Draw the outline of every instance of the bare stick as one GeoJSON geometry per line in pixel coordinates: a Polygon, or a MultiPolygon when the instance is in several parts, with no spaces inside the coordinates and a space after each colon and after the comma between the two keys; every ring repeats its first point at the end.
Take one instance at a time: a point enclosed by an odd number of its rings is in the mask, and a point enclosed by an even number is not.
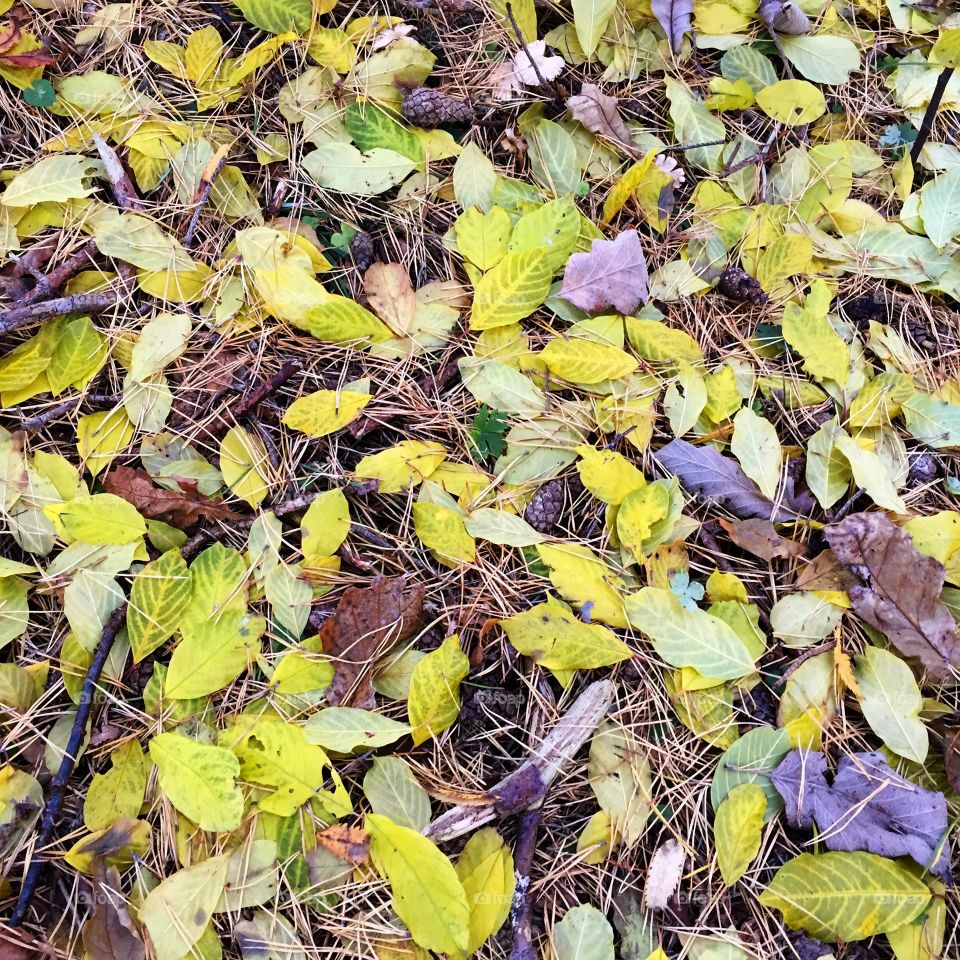
{"type": "Polygon", "coordinates": [[[232,411],[237,419],[247,414],[275,392],[285,383],[303,368],[297,360],[288,360],[283,363],[278,371],[268,379],[259,383],[246,395],[239,402],[232,411]]]}
{"type": "Polygon", "coordinates": [[[503,815],[503,807],[497,805],[503,798],[519,792],[519,788],[535,774],[543,789],[532,795],[531,803],[540,803],[545,790],[593,732],[599,722],[608,712],[613,699],[614,687],[610,680],[601,680],[588,686],[540,744],[531,751],[532,755],[515,771],[486,792],[486,802],[482,805],[460,805],[453,807],[434,820],[424,833],[438,843],[454,839],[503,815]]]}
{"type": "Polygon", "coordinates": [[[911,161],[916,164],[922,149],[928,139],[947,86],[954,72],[954,67],[945,67],[938,77],[929,103],[924,113],[919,131],[911,149],[911,161]]]}
{"type": "Polygon", "coordinates": [[[208,163],[201,176],[200,182],[194,199],[195,207],[184,237],[183,245],[188,248],[192,246],[194,235],[202,212],[209,198],[213,183],[225,163],[230,148],[228,144],[220,147],[208,163]]]}
{"type": "MultiPolygon", "coordinates": [[[[94,698],[95,689],[105,663],[118,633],[125,621],[127,606],[125,602],[113,612],[107,622],[84,680],[76,715],[60,766],[52,781],[35,847],[35,854],[40,851],[51,841],[57,816],[62,805],[65,788],[75,766],[83,741],[94,698]]],[[[16,906],[9,922],[9,926],[18,927],[24,919],[47,861],[36,856],[31,861],[20,890],[16,906]]]]}
{"type": "Polygon", "coordinates": [[[119,206],[125,210],[135,210],[143,207],[143,203],[127,174],[116,152],[99,133],[93,133],[93,139],[105,167],[112,189],[115,198],[119,206]]]}
{"type": "Polygon", "coordinates": [[[73,313],[100,313],[109,309],[117,303],[126,290],[122,288],[96,293],[75,294],[19,307],[13,307],[0,312],[0,335],[8,333],[37,321],[51,317],[67,315],[73,313]]]}
{"type": "Polygon", "coordinates": [[[511,908],[511,924],[514,941],[509,960],[536,960],[537,955],[532,944],[532,903],[529,893],[533,858],[536,850],[536,840],[542,814],[542,807],[538,806],[533,809],[525,811],[520,817],[514,851],[514,860],[516,883],[513,902],[511,908]]]}
{"type": "Polygon", "coordinates": [[[76,252],[59,266],[40,278],[35,286],[25,297],[25,302],[29,304],[49,296],[57,291],[72,277],[83,269],[92,259],[93,254],[96,249],[96,243],[95,239],[90,239],[76,252]]]}

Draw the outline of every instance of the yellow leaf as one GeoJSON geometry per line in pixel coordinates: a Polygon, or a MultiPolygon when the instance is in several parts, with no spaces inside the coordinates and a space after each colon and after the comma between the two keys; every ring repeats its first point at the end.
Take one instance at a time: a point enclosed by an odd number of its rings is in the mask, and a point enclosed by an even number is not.
{"type": "Polygon", "coordinates": [[[476,285],[470,324],[471,329],[479,331],[515,323],[528,316],[543,303],[550,289],[552,273],[543,247],[524,252],[509,253],[494,267],[482,276],[476,285]]]}
{"type": "Polygon", "coordinates": [[[469,660],[461,649],[458,636],[454,634],[446,639],[441,646],[430,652],[417,663],[411,676],[408,712],[410,725],[414,728],[411,737],[417,745],[447,729],[456,719],[460,710],[459,693],[460,681],[469,673],[469,660]]]}
{"type": "Polygon", "coordinates": [[[667,191],[673,186],[673,178],[656,166],[656,152],[652,151],[628,169],[621,179],[615,183],[604,203],[603,210],[602,223],[609,223],[631,198],[635,200],[648,223],[656,229],[661,230],[665,227],[668,213],[666,199],[669,195],[667,191]]]}
{"type": "Polygon", "coordinates": [[[936,42],[931,49],[928,58],[928,62],[955,69],[960,68],[960,29],[942,29],[936,42]]]}
{"type": "Polygon", "coordinates": [[[450,567],[455,567],[462,563],[472,563],[475,559],[475,542],[466,529],[464,518],[452,508],[435,503],[421,501],[413,505],[413,515],[416,535],[439,561],[450,567]]]}
{"type": "Polygon", "coordinates": [[[134,428],[123,408],[118,408],[113,410],[83,416],[79,418],[77,426],[77,448],[80,459],[94,477],[111,463],[118,453],[126,448],[133,436],[134,428]]]}
{"type": "Polygon", "coordinates": [[[553,545],[539,544],[537,550],[543,563],[550,567],[550,581],[563,598],[581,609],[588,603],[591,620],[597,620],[615,627],[627,627],[627,622],[620,593],[612,585],[616,578],[615,572],[586,547],[570,543],[553,545]]]}
{"type": "Polygon", "coordinates": [[[111,767],[107,772],[94,774],[84,800],[83,813],[84,823],[89,830],[94,831],[105,829],[118,819],[125,818],[131,819],[137,817],[143,804],[146,790],[149,767],[140,744],[134,739],[114,749],[110,755],[111,767]]]}
{"type": "Polygon", "coordinates": [[[205,696],[225,687],[244,671],[259,652],[259,640],[267,625],[262,617],[245,617],[238,611],[232,611],[219,619],[197,624],[186,629],[170,660],[164,687],[165,695],[174,700],[188,700],[205,696]]]}
{"type": "Polygon", "coordinates": [[[93,190],[84,183],[97,167],[90,158],[72,154],[60,154],[55,156],[44,158],[14,176],[7,184],[6,189],[0,196],[0,204],[11,207],[29,207],[42,202],[64,202],[74,199],[87,197],[93,190]]]}
{"type": "Polygon", "coordinates": [[[344,541],[350,528],[351,522],[349,504],[341,489],[332,489],[321,494],[311,503],[301,520],[301,551],[305,557],[324,556],[332,556],[344,541]]]}
{"type": "Polygon", "coordinates": [[[395,824],[387,817],[376,814],[366,814],[365,825],[370,837],[370,857],[377,871],[390,883],[394,910],[407,927],[414,940],[423,948],[455,958],[465,958],[470,942],[470,911],[464,889],[452,864],[431,841],[415,830],[395,824]]]}
{"type": "Polygon", "coordinates": [[[813,248],[811,240],[805,236],[797,234],[786,234],[774,240],[763,252],[758,261],[756,272],[756,278],[764,290],[772,294],[781,293],[785,287],[785,282],[788,277],[809,272],[811,268],[813,248]]]}
{"type": "Polygon", "coordinates": [[[455,869],[464,890],[470,910],[470,933],[467,952],[473,954],[494,934],[502,927],[510,912],[515,885],[513,855],[495,829],[488,827],[479,830],[470,837],[457,861],[455,869]]]}
{"type": "Polygon", "coordinates": [[[209,26],[191,33],[186,44],[183,63],[188,78],[201,89],[215,74],[223,56],[224,48],[219,33],[215,27],[209,26]]]}
{"type": "Polygon", "coordinates": [[[633,491],[622,502],[617,512],[616,522],[617,534],[622,544],[633,551],[638,558],[643,556],[642,543],[650,538],[655,523],[668,515],[671,505],[671,498],[669,488],[660,482],[655,482],[633,491]]]}
{"type": "Polygon", "coordinates": [[[134,662],[138,663],[173,635],[181,623],[181,618],[190,601],[191,591],[191,580],[186,564],[179,551],[174,549],[164,553],[156,560],[146,565],[135,578],[131,587],[126,621],[134,662]]]}
{"type": "Polygon", "coordinates": [[[628,494],[646,485],[646,481],[641,471],[623,455],[611,450],[598,450],[586,444],[576,449],[581,458],[577,465],[581,481],[593,496],[605,503],[613,505],[620,504],[628,494]]]}
{"type": "Polygon", "coordinates": [[[321,390],[297,399],[284,414],[283,421],[285,425],[315,438],[323,437],[340,429],[352,422],[372,398],[371,394],[349,391],[321,390]]]}
{"type": "Polygon", "coordinates": [[[826,103],[823,94],[819,88],[808,81],[793,79],[779,81],[757,92],[757,103],[767,116],[788,126],[795,126],[811,123],[826,112],[826,103]]]}
{"type": "Polygon", "coordinates": [[[269,481],[268,476],[269,462],[267,452],[261,440],[241,427],[234,427],[225,435],[220,444],[220,468],[226,484],[235,495],[255,508],[263,501],[269,491],[269,481]]]}
{"type": "Polygon", "coordinates": [[[741,877],[760,850],[767,799],[762,789],[754,783],[745,783],[733,788],[719,805],[715,815],[714,834],[718,863],[724,882],[730,887],[741,877]]]}
{"type": "Polygon", "coordinates": [[[129,502],[115,495],[104,493],[69,501],[59,513],[60,519],[68,533],[75,539],[85,543],[97,545],[109,545],[131,543],[146,535],[146,524],[139,512],[129,502]]]}
{"type": "Polygon", "coordinates": [[[96,861],[101,859],[104,865],[125,868],[144,857],[150,849],[151,831],[149,823],[133,818],[120,818],[103,828],[95,831],[77,842],[64,856],[65,862],[80,872],[92,875],[96,861]],[[102,850],[110,851],[103,855],[102,850]]]}
{"type": "Polygon", "coordinates": [[[412,485],[416,486],[429,477],[446,457],[446,451],[439,444],[413,440],[408,440],[375,454],[364,457],[354,471],[356,476],[362,479],[375,479],[379,481],[379,492],[385,494],[403,492],[412,485]]]}
{"type": "Polygon", "coordinates": [[[502,260],[507,252],[513,227],[509,216],[500,206],[493,206],[487,214],[474,207],[468,209],[454,222],[454,231],[459,252],[468,260],[481,270],[485,271],[489,270],[502,260]]]}
{"type": "Polygon", "coordinates": [[[570,382],[590,385],[620,378],[634,371],[638,365],[637,360],[617,347],[580,338],[566,338],[558,337],[549,342],[539,355],[541,360],[554,375],[570,382]]]}
{"type": "Polygon", "coordinates": [[[705,105],[708,109],[722,111],[747,109],[754,105],[755,99],[754,91],[747,79],[728,80],[721,77],[717,77],[710,80],[710,88],[713,95],[706,99],[705,105]]]}
{"type": "Polygon", "coordinates": [[[163,733],[154,737],[149,744],[150,756],[157,768],[160,787],[173,806],[204,830],[215,831],[230,831],[239,826],[243,808],[243,796],[235,781],[240,769],[237,759],[230,750],[193,740],[176,733],[163,733]]]}

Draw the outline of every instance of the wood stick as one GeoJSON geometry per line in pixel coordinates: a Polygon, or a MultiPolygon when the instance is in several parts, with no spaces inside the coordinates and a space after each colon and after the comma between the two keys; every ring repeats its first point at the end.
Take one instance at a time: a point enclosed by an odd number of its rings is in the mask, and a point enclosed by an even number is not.
{"type": "Polygon", "coordinates": [[[302,369],[300,362],[296,360],[288,360],[283,363],[278,371],[266,380],[259,383],[237,403],[233,410],[234,417],[238,419],[249,413],[302,369]]]}
{"type": "Polygon", "coordinates": [[[56,316],[61,316],[73,313],[100,313],[113,307],[127,291],[124,287],[97,293],[75,294],[0,311],[0,335],[8,333],[37,321],[56,316]]]}
{"type": "Polygon", "coordinates": [[[35,286],[25,297],[25,303],[29,304],[45,298],[56,292],[72,277],[92,261],[92,257],[97,248],[95,239],[90,239],[76,252],[59,266],[40,278],[35,286]]]}
{"type": "MultiPolygon", "coordinates": [[[[125,622],[127,606],[125,601],[111,615],[105,626],[84,680],[75,718],[60,766],[50,785],[50,791],[46,801],[40,829],[34,848],[35,855],[51,841],[57,816],[62,805],[66,785],[74,769],[82,745],[94,699],[95,688],[118,633],[125,622]]],[[[9,922],[10,928],[20,926],[32,901],[38,883],[47,861],[35,856],[31,861],[23,881],[15,908],[9,922]]]]}
{"type": "Polygon", "coordinates": [[[928,139],[947,86],[954,72],[954,67],[945,67],[938,77],[929,103],[924,113],[919,131],[911,149],[911,161],[916,164],[922,149],[928,139]]]}

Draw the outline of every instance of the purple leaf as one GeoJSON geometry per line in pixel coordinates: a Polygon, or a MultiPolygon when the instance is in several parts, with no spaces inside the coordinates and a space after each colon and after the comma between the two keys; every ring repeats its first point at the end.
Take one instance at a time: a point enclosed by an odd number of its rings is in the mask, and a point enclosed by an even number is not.
{"type": "Polygon", "coordinates": [[[628,230],[619,234],[615,240],[594,239],[589,252],[574,254],[567,263],[559,295],[588,313],[595,313],[612,307],[624,315],[632,314],[647,298],[649,290],[649,276],[646,262],[636,230],[628,230]]]}
{"type": "Polygon", "coordinates": [[[829,851],[863,851],[886,857],[909,856],[945,881],[949,881],[950,857],[947,845],[936,857],[947,830],[947,805],[943,794],[917,786],[890,769],[884,756],[877,752],[861,752],[842,756],[832,786],[826,779],[826,759],[822,753],[793,750],[768,777],[785,802],[788,820],[795,826],[810,828],[816,825],[820,839],[829,851]]]}
{"type": "Polygon", "coordinates": [[[675,439],[660,449],[655,455],[661,466],[669,473],[678,477],[685,488],[705,499],[719,502],[736,515],[745,518],[754,517],[784,523],[797,515],[782,505],[776,504],[764,495],[733,460],[723,457],[712,445],[696,446],[684,440],[675,439]]]}
{"type": "Polygon", "coordinates": [[[651,10],[663,28],[670,43],[671,50],[675,54],[679,53],[683,35],[692,30],[693,0],[651,0],[651,10]]]}

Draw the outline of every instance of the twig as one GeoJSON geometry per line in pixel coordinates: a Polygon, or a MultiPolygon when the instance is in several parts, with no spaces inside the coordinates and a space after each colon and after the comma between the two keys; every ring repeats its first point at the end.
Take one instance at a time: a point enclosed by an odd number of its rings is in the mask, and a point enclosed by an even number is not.
{"type": "Polygon", "coordinates": [[[691,144],[683,144],[663,147],[660,152],[662,153],[675,152],[684,152],[705,147],[726,144],[726,137],[712,141],[708,141],[691,144]]]}
{"type": "MultiPolygon", "coordinates": [[[[81,748],[94,699],[95,689],[105,663],[118,633],[125,621],[127,606],[126,601],[115,610],[106,623],[84,680],[75,718],[60,766],[51,783],[38,836],[35,845],[35,852],[42,850],[51,841],[57,816],[62,805],[66,785],[73,771],[81,748]]],[[[23,881],[15,908],[9,922],[9,927],[18,927],[22,922],[30,905],[40,878],[47,861],[35,857],[31,862],[23,881]]]]}
{"type": "Polygon", "coordinates": [[[779,122],[774,125],[774,129],[763,146],[752,154],[735,163],[733,156],[730,163],[717,176],[721,178],[724,178],[752,164],[759,164],[766,160],[767,155],[777,139],[780,131],[780,125],[779,122]]]}
{"type": "Polygon", "coordinates": [[[435,819],[424,833],[438,843],[454,839],[510,812],[520,812],[524,807],[515,805],[512,800],[528,791],[529,806],[541,802],[546,789],[588,738],[609,709],[612,702],[615,688],[610,680],[601,680],[588,686],[540,744],[532,751],[532,755],[515,771],[486,792],[486,802],[480,805],[460,805],[453,807],[435,819]],[[533,778],[541,789],[529,790],[533,778]]]}
{"type": "Polygon", "coordinates": [[[23,419],[20,423],[20,429],[28,432],[37,430],[83,403],[95,409],[109,409],[118,405],[123,401],[121,396],[110,394],[78,394],[35,416],[23,419]]]}
{"type": "Polygon", "coordinates": [[[911,148],[911,161],[916,164],[922,149],[929,136],[947,86],[954,72],[954,67],[945,67],[938,77],[929,103],[924,113],[917,136],[911,148]]]}
{"type": "Polygon", "coordinates": [[[259,383],[236,404],[233,411],[235,418],[239,419],[249,413],[302,369],[300,362],[295,360],[286,360],[272,377],[259,383]]]}
{"type": "Polygon", "coordinates": [[[767,28],[768,35],[776,47],[787,77],[792,79],[794,76],[792,65],[787,56],[781,40],[777,32],[773,27],[771,23],[767,22],[764,24],[767,28]]]}
{"type": "Polygon", "coordinates": [[[129,178],[116,152],[99,133],[93,133],[93,139],[104,165],[111,184],[113,194],[119,206],[125,210],[132,210],[141,209],[144,205],[135,188],[129,178]]]}
{"type": "Polygon", "coordinates": [[[105,292],[76,294],[0,311],[0,335],[8,333],[39,320],[76,313],[100,313],[114,306],[126,292],[126,288],[116,288],[105,292]]]}
{"type": "Polygon", "coordinates": [[[536,960],[537,955],[532,945],[532,903],[529,893],[533,858],[536,850],[537,834],[542,815],[542,806],[538,806],[522,813],[519,820],[514,851],[514,862],[516,883],[513,901],[511,908],[511,926],[513,933],[513,946],[509,960],[536,960]]]}
{"type": "Polygon", "coordinates": [[[206,166],[201,176],[200,182],[194,198],[195,207],[184,236],[183,245],[187,248],[192,246],[194,235],[202,212],[209,198],[214,181],[225,163],[230,147],[229,145],[222,145],[216,152],[206,166]]]}
{"type": "Polygon", "coordinates": [[[96,239],[90,239],[76,252],[55,269],[42,276],[34,287],[24,298],[25,303],[30,304],[49,296],[57,291],[72,277],[83,269],[92,259],[93,254],[96,249],[96,239]]]}

